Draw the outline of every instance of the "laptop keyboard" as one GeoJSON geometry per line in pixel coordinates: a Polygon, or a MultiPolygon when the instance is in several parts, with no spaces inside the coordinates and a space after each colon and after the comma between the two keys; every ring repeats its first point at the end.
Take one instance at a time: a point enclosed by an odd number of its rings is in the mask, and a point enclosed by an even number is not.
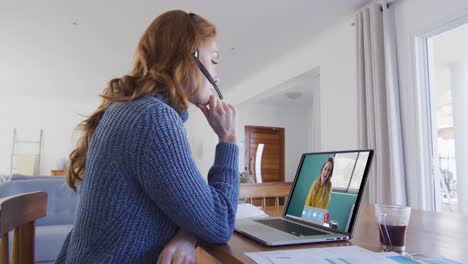
{"type": "Polygon", "coordinates": [[[304,226],[302,225],[296,224],[292,222],[281,219],[262,219],[258,220],[254,220],[257,222],[274,228],[296,236],[307,236],[322,235],[329,234],[322,231],[304,226]]]}

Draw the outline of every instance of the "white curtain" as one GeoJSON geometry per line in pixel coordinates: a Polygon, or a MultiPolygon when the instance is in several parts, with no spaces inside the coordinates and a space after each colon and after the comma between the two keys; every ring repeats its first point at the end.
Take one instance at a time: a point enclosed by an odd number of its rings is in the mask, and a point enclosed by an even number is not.
{"type": "Polygon", "coordinates": [[[373,203],[398,204],[407,205],[404,166],[404,154],[402,142],[402,130],[400,114],[399,92],[396,53],[395,26],[392,8],[387,8],[386,2],[378,1],[370,4],[359,11],[356,15],[357,37],[357,48],[358,98],[358,113],[359,141],[360,147],[375,149],[375,155],[368,182],[367,196],[368,202],[373,203]]]}

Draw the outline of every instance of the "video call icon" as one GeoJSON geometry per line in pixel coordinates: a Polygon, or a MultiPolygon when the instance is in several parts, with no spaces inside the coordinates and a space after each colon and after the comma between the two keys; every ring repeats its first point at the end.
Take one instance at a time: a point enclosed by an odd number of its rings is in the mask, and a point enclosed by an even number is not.
{"type": "Polygon", "coordinates": [[[319,208],[309,207],[305,207],[302,212],[302,217],[307,219],[311,219],[313,221],[320,222],[324,222],[324,223],[328,222],[329,218],[329,215],[327,211],[323,209],[319,208]]]}

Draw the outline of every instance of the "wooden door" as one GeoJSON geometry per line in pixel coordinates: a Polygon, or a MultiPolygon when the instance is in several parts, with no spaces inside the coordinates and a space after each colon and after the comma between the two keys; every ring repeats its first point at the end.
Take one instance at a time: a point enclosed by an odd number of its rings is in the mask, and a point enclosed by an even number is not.
{"type": "Polygon", "coordinates": [[[259,144],[264,144],[263,153],[261,163],[261,174],[263,182],[284,182],[285,178],[285,134],[285,128],[249,126],[245,126],[245,166],[247,167],[247,171],[252,175],[254,180],[256,179],[255,168],[255,161],[257,149],[259,144]]]}

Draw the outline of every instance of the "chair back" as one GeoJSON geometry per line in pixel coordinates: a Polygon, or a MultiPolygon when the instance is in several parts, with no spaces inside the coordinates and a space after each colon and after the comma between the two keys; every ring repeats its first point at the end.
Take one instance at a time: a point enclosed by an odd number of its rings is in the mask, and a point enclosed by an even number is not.
{"type": "MultiPolygon", "coordinates": [[[[34,192],[47,192],[48,196],[48,205],[45,217],[36,221],[36,226],[70,225],[74,223],[76,209],[78,201],[78,194],[73,192],[66,184],[64,177],[52,176],[44,176],[50,179],[30,179],[14,180],[0,185],[0,198],[2,198],[19,194],[34,192]]],[[[40,177],[38,176],[32,176],[29,178],[40,177]]]]}
{"type": "Polygon", "coordinates": [[[0,235],[1,239],[0,244],[0,263],[9,263],[9,241],[8,233],[14,229],[13,237],[12,264],[16,264],[18,263],[25,264],[34,263],[35,220],[46,216],[47,202],[47,192],[32,192],[5,197],[0,199],[0,235]]]}

